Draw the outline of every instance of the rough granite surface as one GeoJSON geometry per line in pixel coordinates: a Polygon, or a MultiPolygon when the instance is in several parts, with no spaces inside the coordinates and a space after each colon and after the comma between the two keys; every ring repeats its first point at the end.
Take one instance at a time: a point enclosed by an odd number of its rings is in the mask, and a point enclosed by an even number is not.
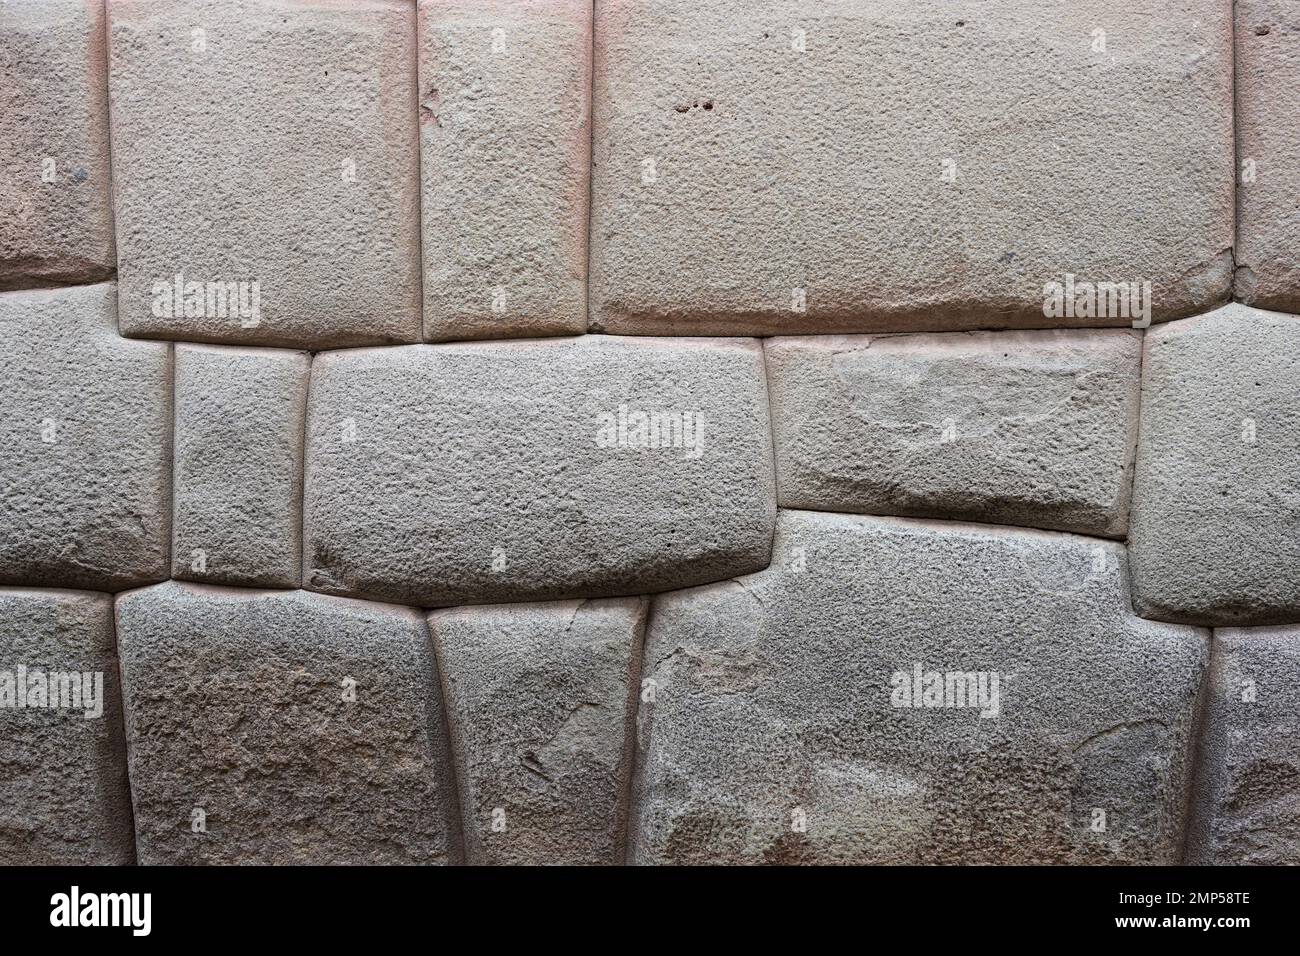
{"type": "Polygon", "coordinates": [[[112,283],[54,289],[0,293],[0,583],[7,584],[118,590],[166,578],[169,564],[172,394],[170,345],[164,343],[131,341],[118,336],[115,326],[115,291],[112,283]]]}
{"type": "Polygon", "coordinates": [[[423,617],[413,610],[294,591],[261,591],[169,582],[117,597],[117,624],[139,860],[147,864],[404,864],[457,862],[460,858],[458,817],[434,656],[423,617]]]}
{"type": "Polygon", "coordinates": [[[573,338],[344,351],[318,355],[313,365],[308,414],[303,586],[317,591],[427,606],[638,594],[687,586],[759,569],[768,562],[775,503],[762,349],[756,341],[586,336],[573,338]]]}
{"type": "Polygon", "coordinates": [[[28,0],[0,5],[0,189],[0,289],[105,280],[116,267],[112,213],[104,5],[93,0],[28,0]]]}
{"type": "Polygon", "coordinates": [[[176,353],[175,473],[172,572],[173,578],[252,587],[297,587],[301,577],[301,509],[305,407],[310,357],[304,352],[177,344],[176,353]]]}
{"type": "Polygon", "coordinates": [[[1257,307],[1300,313],[1300,160],[1300,2],[1296,0],[1236,0],[1235,9],[1236,122],[1238,171],[1235,299],[1257,307]]]}
{"type": "Polygon", "coordinates": [[[1300,446],[1300,317],[1266,312],[1236,304],[1153,330],[1146,335],[1141,416],[1129,542],[1132,555],[1135,606],[1140,614],[1158,619],[1225,626],[1287,623],[1300,619],[1300,486],[1297,482],[1297,450],[1300,446]]]}
{"type": "Polygon", "coordinates": [[[1231,6],[1221,0],[1021,0],[992,4],[977,0],[832,0],[812,5],[788,0],[603,0],[596,5],[593,111],[593,195],[590,275],[592,327],[609,332],[647,334],[773,334],[1130,325],[1125,316],[1044,317],[1046,283],[1149,282],[1152,321],[1183,317],[1227,301],[1233,276],[1233,75],[1231,6]]]}
{"type": "Polygon", "coordinates": [[[587,329],[586,243],[590,170],[591,0],[420,0],[420,117],[425,339],[431,341],[580,334],[587,329]]]}
{"type": "Polygon", "coordinates": [[[781,511],[771,567],[757,574],[659,597],[651,611],[642,674],[654,701],[640,708],[632,860],[641,863],[1176,863],[1180,855],[1198,695],[1208,657],[1208,632],[1142,620],[1130,612],[1123,546],[1078,536],[984,525],[781,511]]]}
{"type": "Polygon", "coordinates": [[[1141,359],[1141,335],[1127,330],[1059,330],[896,335],[778,337],[765,340],[778,476],[778,498],[783,507],[830,511],[941,517],[1057,529],[1118,538],[1126,532],[1137,426],[1141,359]]]}
{"type": "Polygon", "coordinates": [[[1300,701],[1295,690],[1300,684],[1300,628],[1291,627],[1216,630],[1206,723],[1203,733],[1194,804],[1198,809],[1190,830],[1188,862],[1218,865],[1300,865],[1300,701]]]}
{"type": "Polygon", "coordinates": [[[126,865],[136,860],[113,622],[111,595],[86,591],[0,588],[0,866],[126,865]]]}
{"type": "Polygon", "coordinates": [[[271,0],[109,0],[111,105],[122,332],[133,337],[313,348],[420,341],[421,335],[419,224],[419,150],[416,113],[414,8],[398,0],[361,0],[344,4],[271,0]],[[235,297],[217,295],[217,284],[234,283],[235,297]]]}
{"type": "Polygon", "coordinates": [[[636,709],[641,646],[648,601],[643,597],[453,608],[429,614],[430,633],[437,650],[461,791],[467,861],[472,864],[621,864],[625,857],[631,733],[636,709]]]}

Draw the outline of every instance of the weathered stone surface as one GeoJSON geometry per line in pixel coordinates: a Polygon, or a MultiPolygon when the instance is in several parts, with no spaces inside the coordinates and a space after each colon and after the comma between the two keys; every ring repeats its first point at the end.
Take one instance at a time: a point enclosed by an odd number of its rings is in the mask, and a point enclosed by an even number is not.
{"type": "Polygon", "coordinates": [[[168,344],[122,340],[115,329],[113,284],[0,293],[0,583],[117,590],[167,577],[170,526],[171,363],[168,344]]]}
{"type": "Polygon", "coordinates": [[[1137,453],[1130,540],[1134,577],[1134,601],[1139,614],[1164,620],[1221,625],[1273,624],[1300,620],[1300,492],[1295,475],[1300,439],[1300,318],[1234,305],[1151,331],[1146,335],[1140,432],[1137,453]]]}
{"type": "Polygon", "coordinates": [[[647,598],[630,598],[453,608],[433,612],[428,619],[439,662],[460,788],[467,858],[471,864],[622,864],[626,851],[627,801],[639,664],[647,598]]]}
{"type": "Polygon", "coordinates": [[[1300,112],[1300,4],[1294,0],[1238,0],[1234,5],[1236,16],[1236,120],[1239,179],[1238,177],[1235,298],[1258,307],[1300,313],[1300,112]]]}
{"type": "Polygon", "coordinates": [[[1206,864],[1300,865],[1300,693],[1300,627],[1216,630],[1208,707],[1194,796],[1196,809],[1188,847],[1188,862],[1206,864]]]}
{"type": "Polygon", "coordinates": [[[305,405],[310,359],[308,353],[278,350],[176,345],[176,437],[172,576],[215,583],[269,587],[297,587],[301,576],[301,507],[305,405]]]}
{"type": "Polygon", "coordinates": [[[455,862],[459,855],[459,829],[434,657],[423,618],[416,611],[305,593],[253,591],[169,582],[118,596],[117,617],[139,857],[142,863],[405,864],[455,862]]]}
{"type": "Polygon", "coordinates": [[[0,180],[0,289],[60,282],[86,282],[108,278],[115,265],[110,189],[104,5],[92,0],[45,0],[0,4],[0,180]]]}
{"type": "Polygon", "coordinates": [[[768,339],[765,344],[774,429],[779,502],[783,507],[844,512],[945,517],[1058,529],[1096,535],[1121,536],[1126,532],[1139,399],[1141,337],[1128,329],[860,336],[805,336],[768,339]]]}
{"type": "Polygon", "coordinates": [[[586,296],[592,0],[419,0],[419,59],[425,338],[432,340],[508,337],[580,333],[586,330],[586,296]]]}
{"type": "Polygon", "coordinates": [[[810,6],[789,0],[603,0],[596,5],[591,286],[592,327],[615,332],[674,334],[845,332],[1130,324],[1129,317],[1044,318],[1044,286],[1071,274],[1088,282],[1151,281],[1156,321],[1191,314],[1227,299],[1233,273],[1232,8],[1218,0],[1137,0],[1120,8],[1108,0],[988,3],[977,0],[923,0],[905,4],[835,0],[810,6]]]}
{"type": "Polygon", "coordinates": [[[421,335],[414,9],[398,0],[360,0],[354,3],[214,0],[110,0],[110,82],[122,332],[131,336],[313,348],[418,341],[421,335]],[[219,294],[216,283],[237,283],[238,309],[219,294]],[[177,314],[177,275],[183,298],[177,314]]]}
{"type": "Polygon", "coordinates": [[[313,364],[308,416],[304,586],[321,591],[428,606],[636,594],[687,586],[759,569],[768,562],[775,501],[761,346],[752,340],[580,338],[356,350],[318,355],[313,364]],[[658,415],[656,430],[636,426],[651,414],[658,415]]]}
{"type": "Polygon", "coordinates": [[[772,566],[759,574],[654,599],[641,681],[655,702],[640,706],[632,856],[639,862],[827,862],[1170,863],[1179,857],[1196,701],[1208,653],[1207,632],[1135,618],[1129,609],[1122,545],[1058,533],[885,517],[864,517],[781,510],[772,566]],[[916,667],[923,672],[986,674],[974,706],[909,706],[916,667]]]}
{"type": "Polygon", "coordinates": [[[89,592],[0,588],[0,865],[45,865],[128,864],[134,862],[134,842],[110,595],[89,592]]]}

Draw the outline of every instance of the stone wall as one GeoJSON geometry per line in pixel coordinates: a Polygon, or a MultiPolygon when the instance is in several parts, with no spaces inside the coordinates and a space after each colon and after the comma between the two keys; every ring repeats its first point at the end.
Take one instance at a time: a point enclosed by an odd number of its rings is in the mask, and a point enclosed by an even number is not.
{"type": "Polygon", "coordinates": [[[13,0],[0,15],[0,863],[800,863],[805,862],[1300,863],[1300,258],[1300,0],[826,0],[13,0]]]}

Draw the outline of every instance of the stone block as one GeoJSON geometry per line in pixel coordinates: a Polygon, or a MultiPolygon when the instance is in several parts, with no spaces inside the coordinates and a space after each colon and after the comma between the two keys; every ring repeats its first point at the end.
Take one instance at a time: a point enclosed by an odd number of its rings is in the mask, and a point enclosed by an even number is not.
{"type": "Polygon", "coordinates": [[[173,577],[205,582],[259,587],[297,587],[301,577],[301,507],[305,408],[310,356],[303,352],[177,344],[176,353],[175,512],[173,530],[173,577]]]}
{"type": "Polygon", "coordinates": [[[58,289],[0,293],[0,470],[5,486],[0,498],[0,583],[118,590],[166,578],[169,566],[172,403],[170,344],[124,340],[116,334],[114,285],[102,284],[58,289]]]}
{"type": "Polygon", "coordinates": [[[421,337],[418,152],[415,65],[415,17],[412,5],[394,0],[287,3],[270,0],[109,0],[111,103],[122,333],[129,336],[316,349],[419,341],[421,337]]]}
{"type": "Polygon", "coordinates": [[[864,336],[803,336],[766,339],[765,348],[772,402],[780,506],[827,511],[957,518],[1119,537],[1126,532],[1139,404],[1141,335],[1129,330],[1061,330],[864,336]]]}
{"type": "Polygon", "coordinates": [[[467,858],[469,864],[572,865],[623,864],[626,851],[627,800],[646,599],[628,598],[442,609],[429,615],[430,634],[437,650],[460,787],[467,858]]]}
{"type": "Polygon", "coordinates": [[[586,330],[592,7],[590,0],[420,0],[419,60],[425,337],[430,341],[579,334],[586,330]]]}
{"type": "Polygon", "coordinates": [[[1210,314],[1152,329],[1146,334],[1140,431],[1137,452],[1130,535],[1135,606],[1140,614],[1157,619],[1218,626],[1278,624],[1300,620],[1300,491],[1296,478],[1296,450],[1300,445],[1300,318],[1232,304],[1210,314]]]}
{"type": "Polygon", "coordinates": [[[1235,298],[1256,307],[1300,313],[1300,179],[1300,4],[1293,0],[1236,0],[1235,9],[1236,122],[1238,161],[1237,218],[1235,298]]]}
{"type": "Polygon", "coordinates": [[[0,197],[0,289],[77,282],[92,282],[109,278],[115,267],[110,171],[104,4],[95,0],[28,0],[0,5],[0,197]]]}
{"type": "Polygon", "coordinates": [[[83,591],[0,588],[0,866],[126,865],[135,862],[134,837],[114,633],[111,595],[83,591]]]}
{"type": "Polygon", "coordinates": [[[1122,544],[1057,533],[903,518],[780,511],[772,567],[758,574],[655,598],[644,656],[638,738],[632,859],[644,863],[1178,863],[1180,855],[1198,695],[1208,657],[1208,632],[1135,618],[1130,609],[1122,544]]]}
{"type": "Polygon", "coordinates": [[[413,864],[458,862],[459,830],[435,661],[423,618],[413,610],[292,591],[258,591],[168,582],[117,597],[117,619],[139,859],[144,864],[413,864]]]}
{"type": "Polygon", "coordinates": [[[1293,627],[1216,630],[1207,712],[1194,797],[1196,810],[1188,848],[1188,863],[1222,865],[1300,865],[1300,669],[1300,628],[1293,627]]]}
{"type": "Polygon", "coordinates": [[[755,341],[586,337],[356,350],[317,355],[313,365],[308,414],[304,587],[324,592],[425,606],[616,596],[671,589],[757,570],[767,564],[776,503],[761,347],[755,341]]]}
{"type": "Polygon", "coordinates": [[[1227,301],[1234,271],[1232,7],[1217,0],[1141,0],[1121,6],[1107,0],[987,3],[976,0],[831,0],[813,5],[786,0],[600,0],[596,5],[593,109],[592,324],[599,331],[646,334],[774,334],[1100,326],[1180,318],[1227,301]],[[1067,312],[1054,296],[1071,283],[1136,283],[1138,298],[1067,312]]]}

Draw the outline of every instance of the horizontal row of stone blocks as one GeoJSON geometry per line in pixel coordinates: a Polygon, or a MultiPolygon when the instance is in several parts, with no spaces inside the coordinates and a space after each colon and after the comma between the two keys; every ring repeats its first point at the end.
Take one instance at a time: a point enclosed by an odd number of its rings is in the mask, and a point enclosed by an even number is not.
{"type": "Polygon", "coordinates": [[[351,4],[216,0],[41,0],[0,8],[0,169],[0,287],[103,279],[118,268],[121,332],[133,337],[308,348],[605,332],[730,335],[1094,326],[1179,318],[1213,308],[1235,294],[1256,306],[1299,312],[1300,40],[1291,0],[1244,0],[1233,7],[1220,0],[975,3],[932,0],[907,5],[839,0],[812,8],[782,0],[596,0],[528,0],[371,0],[351,4]],[[1046,287],[1078,282],[1151,284],[1122,310],[1048,305],[1046,287]]]}
{"type": "Polygon", "coordinates": [[[0,381],[0,459],[7,489],[0,506],[0,583],[116,591],[172,577],[235,586],[292,588],[420,606],[636,595],[682,588],[754,572],[769,564],[775,508],[989,521],[1127,539],[1133,556],[1134,604],[1143,616],[1209,627],[1300,622],[1300,496],[1292,464],[1300,433],[1300,318],[1235,305],[1147,330],[1058,330],[770,338],[577,337],[345,350],[325,353],[129,340],[114,334],[114,288],[102,285],[0,293],[0,343],[7,373],[0,381]]]}
{"type": "Polygon", "coordinates": [[[0,862],[282,863],[607,862],[899,862],[1156,863],[1189,862],[1280,863],[1300,860],[1295,769],[1300,759],[1300,629],[1216,631],[1148,621],[1130,611],[1122,545],[1061,533],[915,519],[781,511],[772,566],[751,576],[654,597],[463,607],[429,611],[302,592],[237,589],[170,581],[116,597],[97,592],[0,588],[0,701],[6,708],[0,761],[0,862]],[[59,675],[85,677],[75,701],[56,696],[59,675]]]}

